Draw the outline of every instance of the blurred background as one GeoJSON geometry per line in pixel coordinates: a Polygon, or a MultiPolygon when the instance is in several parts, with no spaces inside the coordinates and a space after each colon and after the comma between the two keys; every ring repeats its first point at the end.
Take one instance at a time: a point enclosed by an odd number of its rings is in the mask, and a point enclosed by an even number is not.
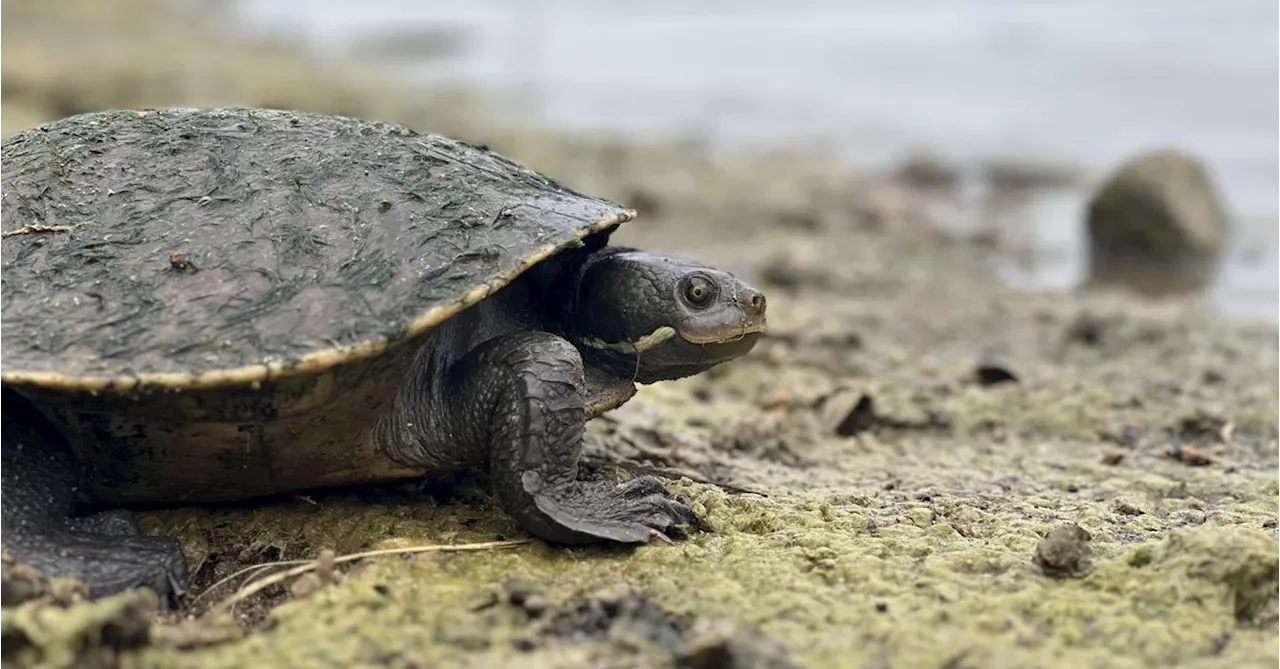
{"type": "MultiPolygon", "coordinates": [[[[1266,0],[1176,0],[1025,2],[1006,0],[931,0],[904,4],[871,0],[605,2],[582,0],[491,0],[462,3],[435,3],[410,0],[244,0],[240,12],[255,24],[292,31],[324,51],[350,40],[377,45],[390,33],[452,34],[454,50],[435,59],[407,57],[395,64],[416,81],[462,83],[517,97],[511,105],[569,128],[603,128],[639,133],[685,132],[732,144],[758,144],[803,138],[825,140],[848,160],[888,167],[910,151],[928,149],[960,167],[976,171],[993,161],[1063,163],[1097,173],[1148,147],[1176,143],[1206,161],[1236,216],[1245,221],[1218,291],[1230,307],[1274,313],[1278,303],[1275,234],[1280,163],[1277,157],[1277,4],[1266,0]]],[[[1077,192],[1044,194],[1033,220],[1047,257],[1029,271],[1007,268],[1011,279],[1053,288],[1075,285],[1081,272],[1079,210],[1085,198],[1077,192]]]]}
{"type": "Polygon", "coordinates": [[[911,166],[955,185],[942,218],[997,220],[1017,233],[994,266],[1004,281],[1029,288],[1067,290],[1079,283],[1085,266],[1081,212],[1099,179],[1134,152],[1172,144],[1202,159],[1228,207],[1233,226],[1223,267],[1208,294],[1226,312],[1277,317],[1278,124],[1277,5],[1269,0],[1159,0],[1040,2],[1005,0],[922,0],[906,4],[868,0],[726,1],[484,0],[429,2],[418,0],[112,0],[10,0],[4,3],[3,113],[5,134],[67,114],[110,106],[237,103],[305,108],[398,120],[487,142],[515,127],[541,127],[578,136],[679,139],[709,152],[790,149],[857,169],[890,173],[911,166]],[[993,189],[1002,192],[998,211],[991,207],[993,189]]]}

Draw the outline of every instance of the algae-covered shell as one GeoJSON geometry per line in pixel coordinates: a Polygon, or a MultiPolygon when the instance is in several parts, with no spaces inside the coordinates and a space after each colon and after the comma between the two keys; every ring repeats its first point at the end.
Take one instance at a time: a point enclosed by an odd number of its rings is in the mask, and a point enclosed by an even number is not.
{"type": "Polygon", "coordinates": [[[358,412],[370,415],[393,394],[424,333],[554,253],[630,219],[634,213],[610,202],[576,193],[487,149],[395,125],[317,114],[255,109],[171,110],[86,113],[13,135],[2,142],[3,347],[0,353],[2,383],[35,400],[92,462],[103,498],[228,497],[352,477],[327,469],[358,469],[370,462],[349,444],[360,439],[340,423],[358,412]],[[308,468],[302,456],[281,457],[280,443],[309,443],[307,450],[348,449],[308,468]],[[232,490],[209,490],[234,465],[249,472],[232,490]]]}

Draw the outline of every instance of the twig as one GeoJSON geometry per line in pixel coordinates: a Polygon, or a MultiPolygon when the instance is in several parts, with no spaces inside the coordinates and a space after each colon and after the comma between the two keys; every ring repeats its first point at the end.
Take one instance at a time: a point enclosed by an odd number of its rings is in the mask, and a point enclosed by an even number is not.
{"type": "Polygon", "coordinates": [[[223,578],[211,585],[202,592],[190,603],[189,608],[194,609],[197,604],[205,597],[219,588],[223,585],[243,575],[249,574],[275,567],[294,566],[314,562],[313,560],[303,559],[293,560],[269,562],[253,565],[241,569],[223,578]]]}
{"type": "MultiPolygon", "coordinates": [[[[532,543],[532,539],[486,542],[470,544],[448,545],[432,545],[376,550],[339,556],[334,560],[334,564],[344,563],[366,558],[390,555],[431,552],[464,552],[502,549],[532,543]]],[[[320,561],[307,559],[303,564],[246,585],[233,594],[217,604],[213,608],[229,608],[273,585],[281,583],[295,576],[299,576],[315,569],[320,561]]],[[[270,566],[278,566],[285,563],[265,563],[270,566]]]]}
{"type": "Polygon", "coordinates": [[[29,224],[16,229],[7,231],[0,232],[0,238],[17,235],[39,233],[64,232],[69,232],[73,231],[73,226],[67,225],[51,225],[29,224]]]}

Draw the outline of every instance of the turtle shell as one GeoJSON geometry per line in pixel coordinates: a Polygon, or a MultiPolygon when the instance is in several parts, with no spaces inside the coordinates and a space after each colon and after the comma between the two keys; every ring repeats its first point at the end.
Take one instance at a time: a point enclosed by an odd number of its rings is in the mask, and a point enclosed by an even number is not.
{"type": "Polygon", "coordinates": [[[497,290],[534,264],[632,218],[633,212],[607,201],[579,194],[484,148],[394,125],[317,114],[255,109],[108,111],[76,116],[10,136],[2,146],[2,301],[0,371],[4,386],[24,394],[64,432],[87,469],[87,490],[104,501],[231,500],[285,490],[412,475],[380,455],[370,435],[430,329],[497,290]]]}
{"type": "Polygon", "coordinates": [[[619,224],[633,215],[616,204],[580,194],[485,149],[396,125],[307,113],[246,109],[111,111],[80,115],[16,134],[2,143],[3,352],[0,361],[4,382],[73,387],[202,387],[244,383],[327,368],[339,361],[376,354],[393,342],[417,335],[510,281],[527,268],[587,235],[619,224]]]}

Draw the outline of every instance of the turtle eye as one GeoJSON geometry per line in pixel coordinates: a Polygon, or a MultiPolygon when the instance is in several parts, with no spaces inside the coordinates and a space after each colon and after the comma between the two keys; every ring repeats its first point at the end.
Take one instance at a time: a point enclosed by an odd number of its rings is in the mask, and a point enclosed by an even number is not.
{"type": "Polygon", "coordinates": [[[716,295],[716,287],[714,283],[702,276],[695,275],[684,279],[682,293],[685,299],[692,307],[703,307],[709,305],[716,295]]]}

